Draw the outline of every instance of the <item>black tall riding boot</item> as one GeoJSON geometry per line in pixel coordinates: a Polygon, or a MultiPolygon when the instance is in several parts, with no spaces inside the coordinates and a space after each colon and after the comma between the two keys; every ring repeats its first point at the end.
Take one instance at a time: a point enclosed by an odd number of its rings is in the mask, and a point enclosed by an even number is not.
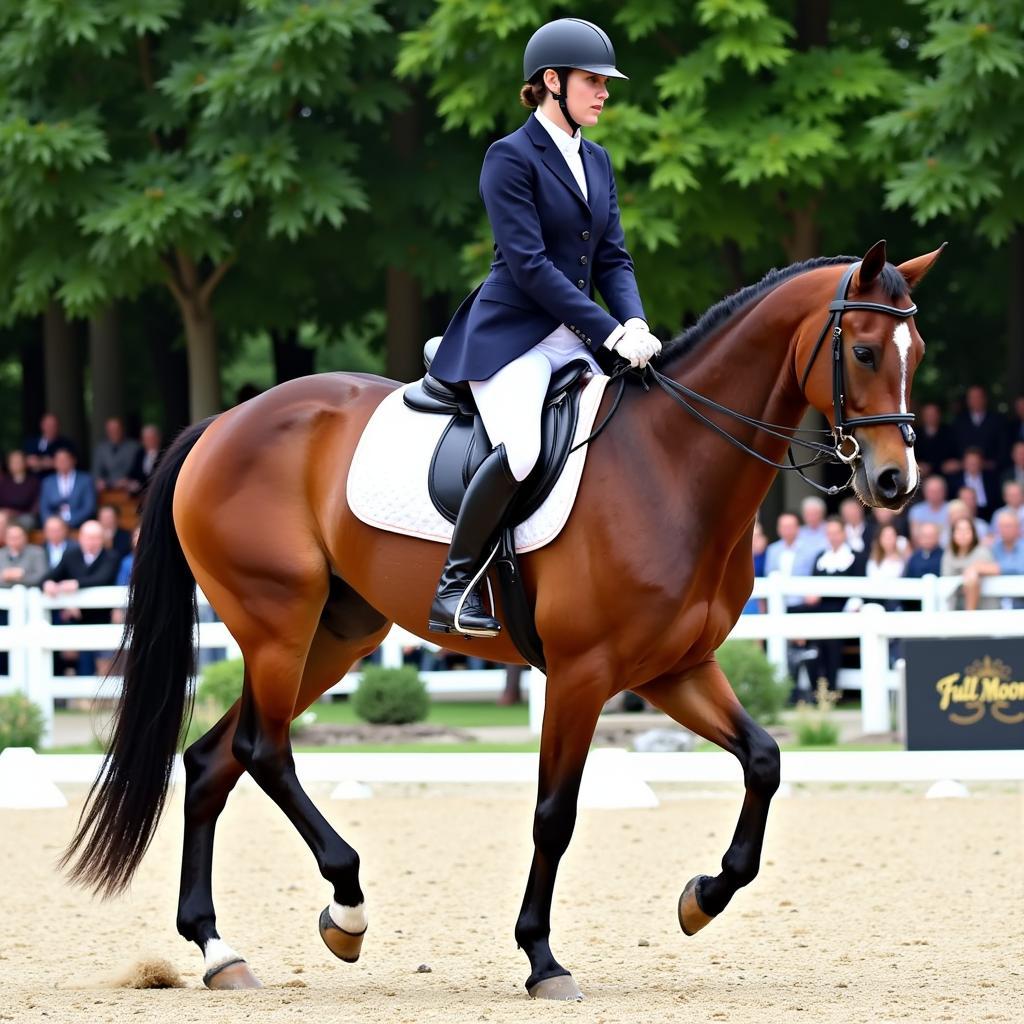
{"type": "Polygon", "coordinates": [[[488,637],[497,635],[501,628],[500,623],[486,612],[478,592],[482,570],[482,561],[520,485],[510,470],[503,445],[499,445],[487,456],[470,481],[456,521],[448,554],[429,616],[428,629],[433,632],[456,633],[468,636],[488,637]]]}

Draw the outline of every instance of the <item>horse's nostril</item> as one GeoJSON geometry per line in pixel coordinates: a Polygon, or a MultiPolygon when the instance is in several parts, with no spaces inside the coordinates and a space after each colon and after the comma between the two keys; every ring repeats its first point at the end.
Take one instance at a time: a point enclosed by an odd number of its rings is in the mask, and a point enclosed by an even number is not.
{"type": "Polygon", "coordinates": [[[900,493],[902,485],[900,470],[894,467],[891,467],[879,472],[876,482],[877,489],[882,496],[887,499],[893,499],[900,493]]]}

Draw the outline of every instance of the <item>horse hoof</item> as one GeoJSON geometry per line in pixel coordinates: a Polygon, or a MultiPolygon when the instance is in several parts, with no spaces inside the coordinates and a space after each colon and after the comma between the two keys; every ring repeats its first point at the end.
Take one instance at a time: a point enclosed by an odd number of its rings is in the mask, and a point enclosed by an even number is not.
{"type": "Polygon", "coordinates": [[[325,907],[319,918],[319,932],[324,942],[334,955],[346,962],[353,963],[359,959],[365,931],[355,934],[346,931],[338,927],[330,916],[329,907],[325,907]]]}
{"type": "Polygon", "coordinates": [[[531,998],[558,1001],[574,1001],[578,1002],[583,1000],[583,994],[570,974],[544,979],[527,989],[531,998]]]}
{"type": "Polygon", "coordinates": [[[210,990],[225,990],[262,988],[262,984],[251,971],[244,960],[234,960],[213,968],[205,973],[203,979],[204,985],[210,990]]]}
{"type": "Polygon", "coordinates": [[[691,879],[686,885],[680,897],[678,905],[678,912],[679,922],[683,932],[688,936],[692,936],[702,929],[713,919],[713,915],[708,915],[700,906],[698,892],[698,885],[710,876],[698,875],[691,879]]]}

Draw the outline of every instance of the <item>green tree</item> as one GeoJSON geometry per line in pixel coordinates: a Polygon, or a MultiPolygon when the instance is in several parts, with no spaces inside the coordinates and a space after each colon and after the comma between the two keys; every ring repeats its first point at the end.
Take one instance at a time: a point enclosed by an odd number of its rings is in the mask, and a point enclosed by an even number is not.
{"type": "Polygon", "coordinates": [[[918,50],[923,72],[904,84],[898,107],[871,120],[876,155],[889,158],[893,165],[885,187],[888,207],[910,209],[919,224],[954,218],[972,227],[991,247],[999,249],[1010,268],[1006,381],[1012,393],[1024,392],[1024,54],[1024,0],[910,0],[927,16],[927,37],[918,50]]]}
{"type": "Polygon", "coordinates": [[[265,242],[288,241],[301,253],[300,241],[323,226],[339,229],[351,212],[367,207],[366,187],[356,174],[359,125],[379,120],[403,104],[402,92],[387,76],[392,33],[375,0],[321,0],[307,3],[267,0],[189,4],[181,0],[97,0],[69,5],[59,0],[0,3],[0,287],[7,319],[40,312],[56,301],[70,316],[86,316],[155,282],[167,286],[181,316],[188,347],[192,417],[220,410],[214,295],[225,276],[265,242]]]}

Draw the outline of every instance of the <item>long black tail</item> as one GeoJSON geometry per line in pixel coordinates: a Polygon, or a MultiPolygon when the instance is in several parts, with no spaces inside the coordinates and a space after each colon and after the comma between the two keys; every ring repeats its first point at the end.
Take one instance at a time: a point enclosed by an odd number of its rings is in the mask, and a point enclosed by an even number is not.
{"type": "Polygon", "coordinates": [[[212,419],[182,431],[161,459],[145,495],[140,532],[130,584],[124,632],[117,660],[124,670],[123,686],[116,710],[110,746],[88,796],[74,836],[60,860],[61,867],[70,867],[70,879],[109,897],[126,889],[149,845],[163,809],[177,747],[191,714],[195,671],[194,628],[197,620],[196,583],[178,540],[172,518],[172,498],[182,464],[212,419]]]}

